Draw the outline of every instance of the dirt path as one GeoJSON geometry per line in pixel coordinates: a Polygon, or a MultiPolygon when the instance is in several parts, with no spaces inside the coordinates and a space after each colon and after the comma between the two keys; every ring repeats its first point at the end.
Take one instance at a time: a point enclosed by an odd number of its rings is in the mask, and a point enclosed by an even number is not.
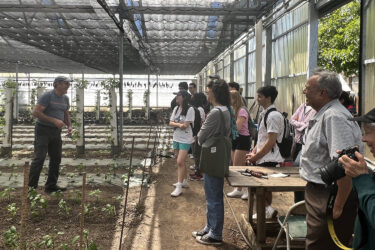
{"type": "MultiPolygon", "coordinates": [[[[202,181],[193,181],[189,182],[189,188],[184,190],[183,194],[179,197],[173,199],[169,194],[174,190],[172,185],[176,180],[176,168],[175,159],[167,159],[154,169],[154,180],[149,189],[145,190],[144,209],[144,213],[140,222],[126,233],[124,240],[124,249],[215,249],[215,247],[210,247],[199,244],[195,240],[191,235],[192,230],[193,231],[202,229],[206,221],[205,215],[206,211],[205,198],[202,181]]],[[[247,246],[243,240],[236,225],[227,203],[224,200],[225,206],[225,221],[223,235],[224,244],[217,249],[247,249],[247,246]]],[[[274,196],[274,203],[278,208],[280,213],[285,213],[286,208],[285,201],[292,202],[292,194],[288,193],[276,193],[274,196]]],[[[247,206],[247,202],[237,199],[231,199],[230,201],[235,211],[237,218],[240,218],[241,213],[245,213],[247,206]]],[[[233,190],[225,183],[225,192],[233,190]]],[[[119,249],[115,247],[112,249],[119,249]]]]}

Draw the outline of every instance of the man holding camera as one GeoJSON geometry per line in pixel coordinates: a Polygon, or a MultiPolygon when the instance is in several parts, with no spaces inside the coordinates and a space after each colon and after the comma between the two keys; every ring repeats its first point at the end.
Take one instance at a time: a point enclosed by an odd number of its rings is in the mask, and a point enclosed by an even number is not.
{"type": "Polygon", "coordinates": [[[46,92],[40,97],[33,111],[33,116],[37,118],[35,129],[34,154],[34,158],[31,164],[29,178],[29,187],[37,188],[40,175],[47,153],[47,151],[50,159],[49,164],[48,177],[45,186],[45,192],[48,193],[59,191],[63,191],[66,189],[57,186],[60,165],[61,161],[62,149],[61,131],[63,127],[68,127],[68,135],[72,135],[72,127],[69,112],[69,99],[66,94],[68,89],[70,86],[70,81],[67,77],[59,76],[54,79],[54,89],[46,92]]]}
{"type": "MultiPolygon", "coordinates": [[[[315,72],[313,76],[309,78],[303,91],[306,97],[306,103],[318,112],[311,118],[305,135],[300,164],[300,176],[307,181],[305,193],[305,198],[307,214],[307,226],[306,249],[339,249],[332,240],[328,230],[326,210],[329,198],[331,194],[332,188],[324,183],[320,174],[320,169],[330,163],[337,155],[336,150],[351,147],[358,145],[362,153],[363,145],[360,140],[361,135],[361,131],[357,123],[348,119],[353,117],[350,113],[338,100],[342,91],[341,83],[336,73],[321,70],[315,72]]],[[[352,235],[357,207],[357,200],[352,188],[351,178],[347,176],[337,180],[337,193],[333,208],[333,223],[338,237],[343,244],[348,245],[352,235]]]]}
{"type": "MultiPolygon", "coordinates": [[[[358,161],[352,159],[345,155],[340,158],[339,161],[344,167],[346,175],[352,178],[353,185],[357,193],[359,201],[359,209],[354,231],[354,236],[353,249],[375,249],[375,237],[374,239],[375,231],[375,182],[374,175],[369,174],[369,171],[364,157],[357,151],[355,155],[358,161]]],[[[375,157],[375,109],[373,109],[363,116],[351,120],[362,121],[364,132],[361,140],[367,144],[373,156],[375,157]]]]}

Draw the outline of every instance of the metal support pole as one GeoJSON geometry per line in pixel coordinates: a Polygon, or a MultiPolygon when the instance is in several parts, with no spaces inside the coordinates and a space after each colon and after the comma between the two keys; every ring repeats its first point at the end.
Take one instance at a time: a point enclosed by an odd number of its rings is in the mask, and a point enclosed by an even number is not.
{"type": "Polygon", "coordinates": [[[319,21],[318,12],[315,7],[315,1],[313,0],[309,0],[308,9],[308,35],[307,62],[307,78],[310,78],[312,76],[313,72],[317,66],[318,50],[318,25],[319,21]]]}
{"type": "Polygon", "coordinates": [[[18,83],[19,85],[19,62],[17,62],[16,65],[16,82],[17,84],[15,93],[13,109],[13,119],[16,121],[18,121],[19,107],[19,97],[18,99],[19,88],[18,83]]]}
{"type": "MultiPolygon", "coordinates": [[[[84,89],[83,87],[81,88],[76,88],[76,111],[77,109],[76,118],[77,124],[79,124],[79,127],[77,128],[79,132],[79,136],[77,140],[76,147],[76,151],[78,156],[84,155],[85,151],[84,127],[84,89]]],[[[82,73],[82,83],[84,80],[84,73],[82,73]]]]}
{"type": "Polygon", "coordinates": [[[156,74],[156,106],[158,109],[159,95],[158,97],[159,93],[158,90],[159,86],[158,79],[158,74],[156,74]]]}
{"type": "MultiPolygon", "coordinates": [[[[249,80],[248,82],[249,74],[249,57],[248,53],[249,49],[249,42],[247,38],[245,47],[246,51],[245,56],[246,54],[245,61],[245,92],[244,96],[247,97],[248,97],[249,87],[249,80]]],[[[247,104],[249,103],[249,102],[246,98],[247,104]]]]}
{"type": "Polygon", "coordinates": [[[272,60],[272,25],[270,25],[270,26],[266,28],[266,38],[265,49],[266,57],[265,74],[264,81],[266,86],[270,86],[271,84],[271,78],[272,60]]]}
{"type": "MultiPolygon", "coordinates": [[[[31,93],[30,78],[30,73],[28,73],[28,103],[32,104],[31,103],[31,93]]],[[[32,113],[32,110],[31,111],[32,113]]]]}
{"type": "Polygon", "coordinates": [[[262,85],[262,37],[263,27],[262,20],[259,20],[257,24],[255,26],[256,46],[256,71],[256,89],[259,89],[262,85]]]}
{"type": "MultiPolygon", "coordinates": [[[[120,107],[119,114],[119,139],[118,137],[119,143],[119,147],[121,148],[123,144],[123,47],[124,33],[120,31],[119,40],[119,103],[120,107]]],[[[121,17],[120,21],[122,25],[123,22],[123,19],[121,17]]]]}
{"type": "MultiPolygon", "coordinates": [[[[231,47],[230,56],[230,82],[233,82],[234,80],[234,46],[231,47]]],[[[231,24],[231,39],[235,40],[234,39],[234,24],[231,24]]]]}
{"type": "Polygon", "coordinates": [[[150,118],[150,93],[151,95],[150,90],[150,69],[148,72],[148,83],[147,88],[148,86],[147,92],[148,90],[147,100],[146,115],[146,119],[149,120],[150,118]]]}

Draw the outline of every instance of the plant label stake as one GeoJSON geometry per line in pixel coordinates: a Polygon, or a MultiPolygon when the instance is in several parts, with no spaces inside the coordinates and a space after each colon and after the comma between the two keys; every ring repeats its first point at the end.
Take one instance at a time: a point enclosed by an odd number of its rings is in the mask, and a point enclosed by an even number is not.
{"type": "Polygon", "coordinates": [[[24,169],[24,183],[22,197],[22,202],[21,217],[20,240],[20,249],[24,249],[26,247],[25,244],[25,227],[26,219],[28,211],[28,200],[27,202],[28,197],[28,193],[29,173],[29,162],[25,162],[24,169]]]}

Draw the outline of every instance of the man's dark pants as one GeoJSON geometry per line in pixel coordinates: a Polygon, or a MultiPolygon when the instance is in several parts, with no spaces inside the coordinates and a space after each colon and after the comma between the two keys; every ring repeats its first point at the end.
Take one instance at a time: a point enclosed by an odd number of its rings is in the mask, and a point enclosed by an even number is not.
{"type": "Polygon", "coordinates": [[[198,142],[198,139],[196,139],[196,141],[192,144],[193,146],[192,148],[194,157],[195,169],[195,174],[197,175],[201,175],[199,168],[200,159],[201,153],[201,147],[198,142]]]}
{"type": "Polygon", "coordinates": [[[48,176],[47,181],[45,185],[45,189],[49,189],[55,187],[58,180],[59,174],[59,169],[61,161],[62,147],[61,130],[55,127],[51,127],[42,125],[37,123],[35,127],[34,155],[34,158],[31,164],[29,178],[29,186],[32,187],[37,188],[40,175],[46,157],[47,151],[50,159],[49,164],[48,176]]]}
{"type": "MultiPolygon", "coordinates": [[[[306,220],[307,224],[306,249],[309,250],[335,249],[339,249],[332,240],[328,230],[326,211],[328,201],[330,194],[330,189],[324,185],[307,182],[305,193],[305,198],[307,214],[306,220]]],[[[344,245],[348,246],[353,234],[355,218],[357,213],[358,201],[355,192],[352,190],[345,204],[342,214],[338,219],[333,221],[335,231],[339,239],[344,245]]]]}

